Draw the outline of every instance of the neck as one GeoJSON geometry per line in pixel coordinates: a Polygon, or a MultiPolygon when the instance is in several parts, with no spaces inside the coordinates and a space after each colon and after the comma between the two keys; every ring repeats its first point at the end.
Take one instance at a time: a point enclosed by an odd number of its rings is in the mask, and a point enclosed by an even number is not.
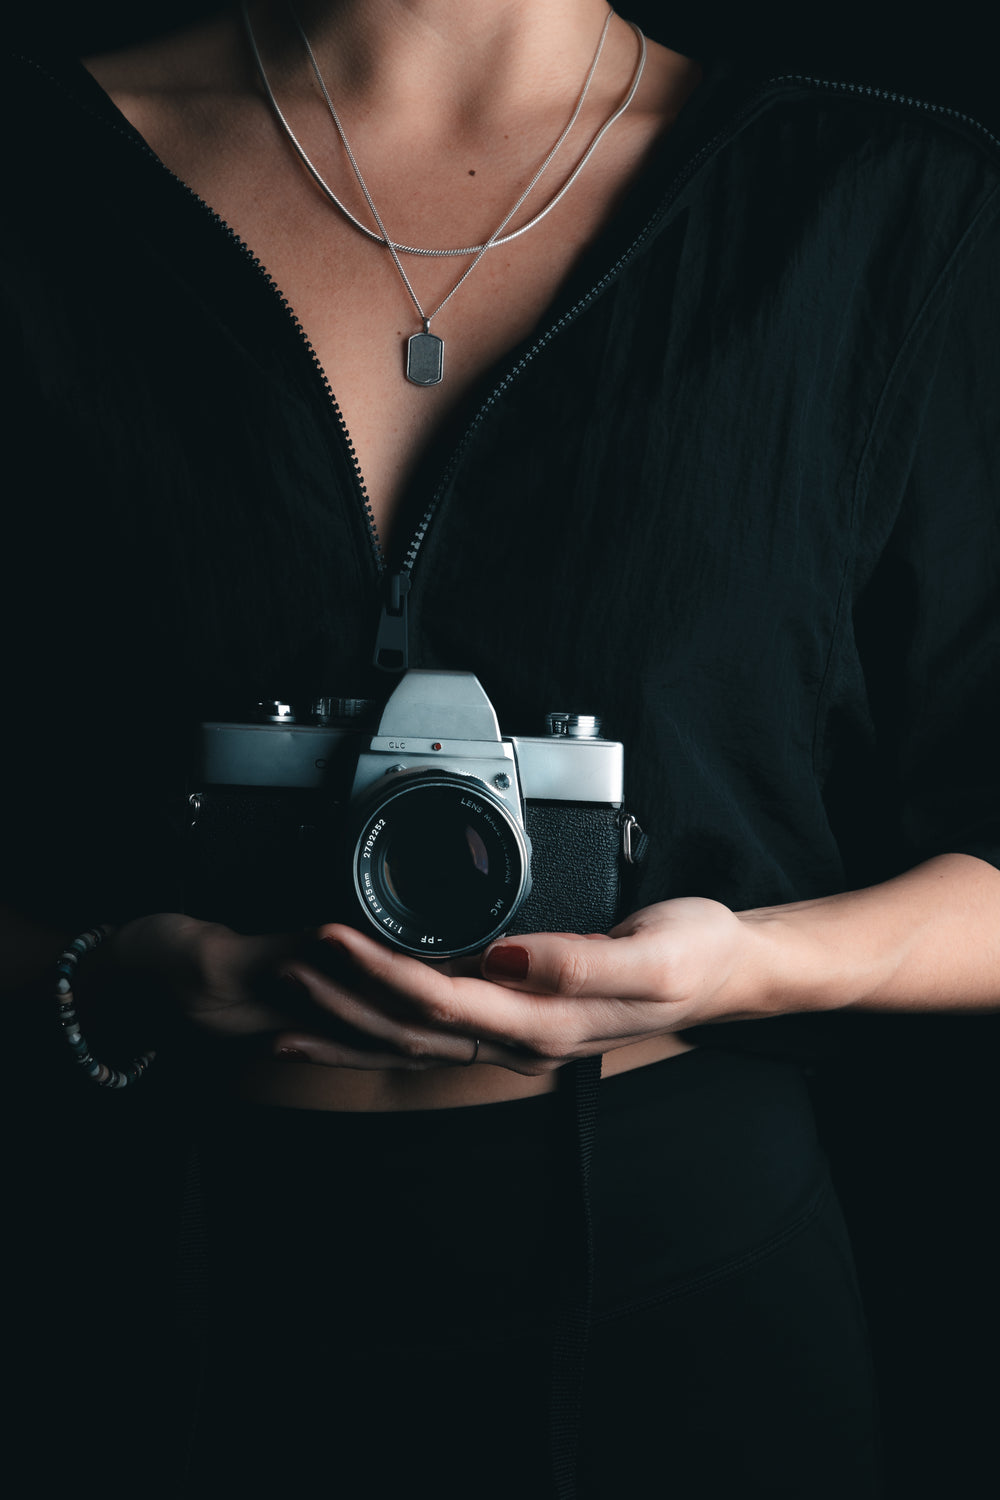
{"type": "MultiPolygon", "coordinates": [[[[377,107],[383,118],[398,112],[412,122],[437,114],[449,116],[453,125],[495,121],[540,100],[573,95],[586,71],[608,12],[607,0],[443,0],[299,0],[294,8],[311,42],[325,77],[339,100],[358,110],[377,107]]],[[[301,70],[301,46],[286,0],[251,0],[250,12],[255,26],[265,29],[270,56],[285,56],[290,67],[301,70]]],[[[635,47],[628,28],[616,18],[608,44],[621,46],[626,57],[635,47]]]]}

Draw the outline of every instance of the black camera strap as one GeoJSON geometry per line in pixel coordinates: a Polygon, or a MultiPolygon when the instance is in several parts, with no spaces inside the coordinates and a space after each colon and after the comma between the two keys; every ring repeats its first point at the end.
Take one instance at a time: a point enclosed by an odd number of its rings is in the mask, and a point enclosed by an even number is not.
{"type": "Polygon", "coordinates": [[[584,1378],[590,1334],[594,1286],[595,1253],[590,1185],[590,1172],[596,1129],[601,1077],[602,1057],[598,1055],[565,1066],[560,1079],[560,1092],[567,1100],[567,1125],[572,1135],[570,1147],[574,1155],[575,1192],[567,1230],[566,1278],[562,1302],[558,1308],[553,1339],[550,1421],[550,1448],[556,1500],[575,1500],[584,1378]]]}

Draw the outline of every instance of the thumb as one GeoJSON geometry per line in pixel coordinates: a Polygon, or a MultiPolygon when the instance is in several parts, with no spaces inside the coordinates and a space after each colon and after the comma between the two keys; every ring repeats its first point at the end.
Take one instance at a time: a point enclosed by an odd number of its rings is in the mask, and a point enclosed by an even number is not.
{"type": "Polygon", "coordinates": [[[593,998],[613,996],[620,999],[639,998],[649,992],[649,955],[647,947],[628,931],[619,936],[563,934],[531,934],[512,941],[502,938],[486,949],[481,960],[481,973],[488,980],[516,990],[567,997],[593,998]]]}

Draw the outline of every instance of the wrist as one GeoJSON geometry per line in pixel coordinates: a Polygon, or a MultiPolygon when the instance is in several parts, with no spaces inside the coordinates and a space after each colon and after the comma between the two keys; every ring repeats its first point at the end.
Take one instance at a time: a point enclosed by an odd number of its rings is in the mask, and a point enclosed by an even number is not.
{"type": "Polygon", "coordinates": [[[58,1022],[69,1051],[76,1064],[91,1082],[102,1088],[121,1089],[140,1080],[157,1054],[152,1050],[137,1051],[130,1059],[111,1064],[103,1056],[103,1048],[96,1049],[101,1056],[95,1055],[90,1037],[84,1034],[76,996],[77,972],[80,963],[90,958],[112,938],[115,928],[98,926],[87,930],[68,942],[54,967],[51,984],[58,1022]]]}
{"type": "Polygon", "coordinates": [[[176,1029],[177,1019],[171,997],[186,986],[199,938],[210,925],[178,913],[158,913],[135,918],[110,932],[106,940],[81,963],[79,996],[87,1023],[94,1027],[95,1039],[103,1045],[124,1044],[134,1046],[154,1035],[162,1040],[176,1029]]]}
{"type": "Polygon", "coordinates": [[[752,961],[749,966],[754,1014],[763,1016],[832,1011],[863,1003],[876,996],[894,972],[896,957],[890,945],[874,945],[867,941],[868,934],[851,923],[841,897],[740,912],[738,916],[746,931],[752,961]]]}

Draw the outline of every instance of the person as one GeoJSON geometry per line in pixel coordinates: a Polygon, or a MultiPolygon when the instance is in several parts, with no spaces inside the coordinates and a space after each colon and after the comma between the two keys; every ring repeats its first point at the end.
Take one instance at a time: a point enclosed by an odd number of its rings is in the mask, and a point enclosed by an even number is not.
{"type": "MultiPolygon", "coordinates": [[[[150,1494],[393,1494],[418,1484],[440,1495],[876,1496],[881,1489],[869,1348],[850,1254],[801,1072],[831,1047],[865,1048],[865,1017],[994,1010],[1000,845],[990,703],[998,666],[996,432],[985,414],[1000,377],[988,319],[997,291],[998,150],[970,121],[831,82],[767,78],[656,46],[599,0],[251,3],[165,38],[78,63],[13,60],[4,97],[18,140],[3,277],[16,382],[6,410],[16,503],[8,526],[11,756],[5,886],[10,963],[30,1066],[26,1315],[42,1358],[25,1384],[33,1405],[58,1347],[63,1459],[94,1451],[109,1482],[150,1494]],[[386,699],[396,680],[371,665],[381,618],[398,631],[407,589],[409,666],[477,674],[506,734],[535,733],[547,711],[593,713],[625,748],[629,806],[651,840],[611,930],[503,934],[474,956],[430,965],[342,919],[242,926],[185,894],[191,736],[203,720],[239,722],[259,700],[386,699]],[[95,1057],[156,1048],[149,1073],[119,1095],[78,1076],[55,1021],[52,967],[70,939],[103,921],[118,928],[70,969],[95,1057]]],[[[277,854],[281,886],[301,852],[277,854]]]]}

